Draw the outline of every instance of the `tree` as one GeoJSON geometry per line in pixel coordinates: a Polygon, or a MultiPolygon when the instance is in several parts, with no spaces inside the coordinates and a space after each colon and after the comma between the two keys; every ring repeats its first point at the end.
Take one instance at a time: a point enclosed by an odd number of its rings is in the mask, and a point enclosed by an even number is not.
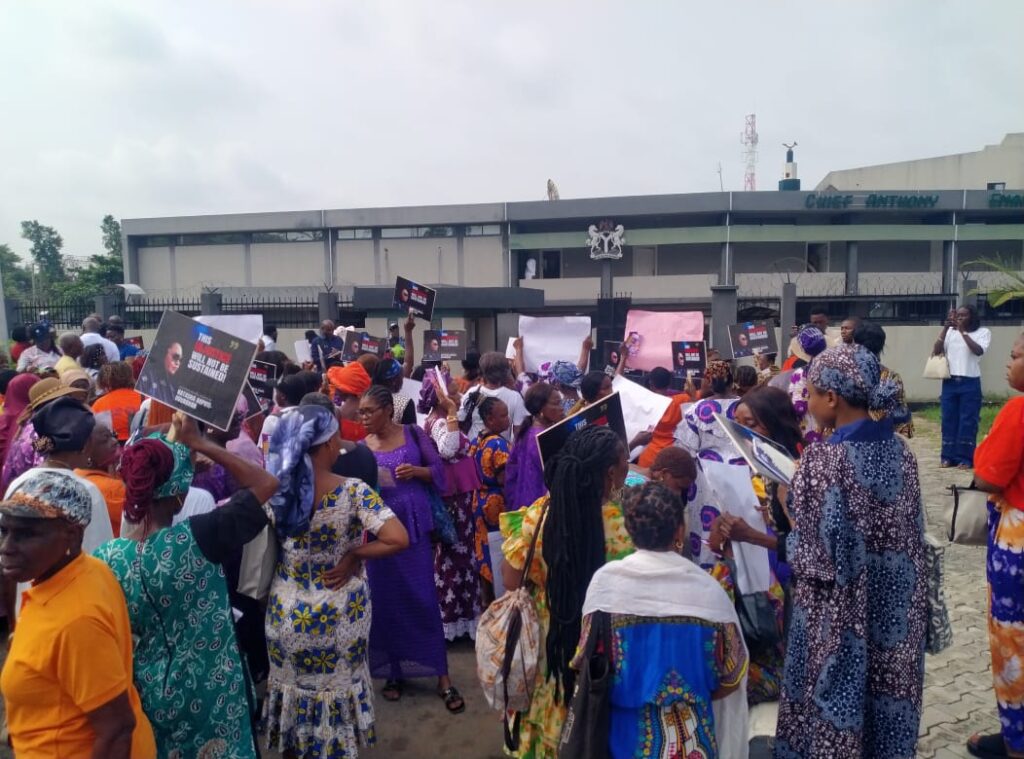
{"type": "Polygon", "coordinates": [[[0,244],[0,275],[2,275],[4,293],[5,297],[23,298],[32,291],[32,277],[31,272],[23,260],[6,244],[0,244]]]}
{"type": "Polygon", "coordinates": [[[74,279],[61,289],[64,297],[91,297],[101,293],[113,286],[124,282],[120,223],[110,214],[103,217],[100,225],[103,246],[106,252],[92,256],[89,261],[88,265],[76,272],[74,279]]]}
{"type": "Polygon", "coordinates": [[[64,241],[54,228],[43,225],[35,220],[21,222],[22,237],[31,243],[30,253],[37,266],[45,287],[57,283],[65,281],[67,277],[64,266],[62,250],[64,241]]]}
{"type": "Polygon", "coordinates": [[[102,240],[104,248],[108,254],[117,256],[120,258],[122,254],[121,228],[119,223],[113,216],[109,214],[104,216],[101,222],[102,240]]]}

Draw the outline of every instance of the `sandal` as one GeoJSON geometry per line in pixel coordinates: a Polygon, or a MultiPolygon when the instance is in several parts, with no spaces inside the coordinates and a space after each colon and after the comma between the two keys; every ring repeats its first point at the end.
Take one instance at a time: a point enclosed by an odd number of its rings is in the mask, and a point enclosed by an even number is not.
{"type": "Polygon", "coordinates": [[[395,702],[399,701],[403,693],[403,689],[401,681],[395,680],[387,680],[382,690],[382,695],[385,700],[391,702],[395,702]]]}
{"type": "Polygon", "coordinates": [[[983,735],[975,734],[968,739],[967,750],[972,756],[979,757],[983,759],[998,759],[1009,756],[1007,752],[1003,737],[1000,733],[983,735]]]}
{"type": "Polygon", "coordinates": [[[465,703],[459,692],[454,686],[451,686],[438,694],[444,701],[446,709],[453,714],[457,714],[462,713],[465,709],[465,703]],[[453,706],[457,702],[459,706],[453,706]]]}
{"type": "Polygon", "coordinates": [[[972,466],[967,464],[961,464],[957,466],[957,469],[963,471],[968,471],[972,469],[972,466]]]}
{"type": "Polygon", "coordinates": [[[951,468],[955,466],[953,462],[946,460],[942,460],[940,464],[940,468],[951,468]]]}

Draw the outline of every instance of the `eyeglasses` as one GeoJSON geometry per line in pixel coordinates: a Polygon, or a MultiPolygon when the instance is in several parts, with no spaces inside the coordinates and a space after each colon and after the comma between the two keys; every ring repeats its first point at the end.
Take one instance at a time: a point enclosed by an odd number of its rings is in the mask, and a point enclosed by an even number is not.
{"type": "Polygon", "coordinates": [[[372,408],[359,408],[357,412],[359,416],[364,417],[368,417],[379,411],[383,407],[376,407],[372,408]]]}

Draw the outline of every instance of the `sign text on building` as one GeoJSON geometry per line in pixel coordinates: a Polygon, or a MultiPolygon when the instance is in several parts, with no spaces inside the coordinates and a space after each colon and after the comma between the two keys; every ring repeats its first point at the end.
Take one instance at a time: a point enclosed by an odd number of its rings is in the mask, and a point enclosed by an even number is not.
{"type": "Polygon", "coordinates": [[[809,193],[805,199],[805,208],[822,210],[845,209],[853,207],[861,207],[871,209],[886,209],[890,208],[905,209],[934,208],[938,203],[940,197],[936,194],[929,195],[907,194],[890,194],[872,193],[864,196],[851,194],[827,194],[809,193]]]}

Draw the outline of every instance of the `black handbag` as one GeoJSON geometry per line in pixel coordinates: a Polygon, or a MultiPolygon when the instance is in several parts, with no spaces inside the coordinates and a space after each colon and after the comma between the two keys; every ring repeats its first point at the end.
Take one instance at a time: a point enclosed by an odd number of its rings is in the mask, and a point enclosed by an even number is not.
{"type": "Polygon", "coordinates": [[[767,592],[758,592],[747,594],[740,594],[737,579],[737,571],[734,561],[725,559],[733,580],[735,607],[743,636],[750,652],[761,651],[777,646],[782,640],[782,635],[775,609],[767,592]]]}
{"type": "Polygon", "coordinates": [[[609,744],[611,689],[613,673],[613,664],[611,658],[611,621],[609,612],[598,611],[592,615],[590,628],[584,651],[583,667],[577,679],[575,691],[569,705],[558,748],[558,759],[610,759],[609,744]],[[600,641],[601,651],[596,649],[600,641]]]}

